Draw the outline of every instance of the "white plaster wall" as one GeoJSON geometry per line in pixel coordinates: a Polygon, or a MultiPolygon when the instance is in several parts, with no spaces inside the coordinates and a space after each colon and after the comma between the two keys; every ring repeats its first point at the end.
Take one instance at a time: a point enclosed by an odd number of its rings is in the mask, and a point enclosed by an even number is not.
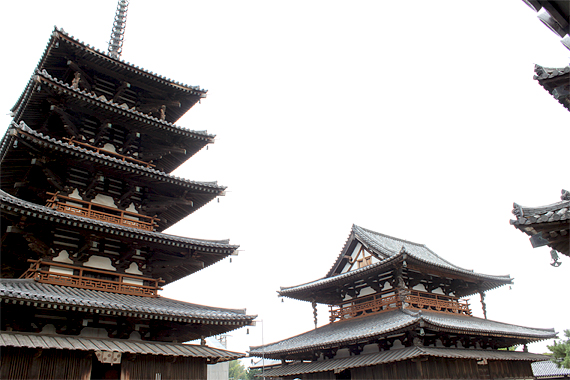
{"type": "Polygon", "coordinates": [[[82,199],[79,194],[79,192],[77,188],[76,187],[70,195],[69,193],[69,197],[72,198],[81,200],[82,199]]]}
{"type": "Polygon", "coordinates": [[[400,339],[399,341],[398,339],[394,341],[393,347],[389,348],[392,349],[397,349],[404,348],[404,347],[400,341],[400,339]]]}
{"type": "Polygon", "coordinates": [[[437,288],[433,290],[432,293],[443,295],[445,295],[441,288],[437,288]]]}
{"type": "Polygon", "coordinates": [[[66,263],[69,264],[73,264],[73,262],[70,258],[69,260],[69,255],[67,251],[65,250],[61,250],[57,257],[54,258],[53,261],[58,262],[66,263]]]}
{"type": "Polygon", "coordinates": [[[92,200],[92,204],[93,203],[114,208],[117,208],[114,203],[114,201],[112,197],[105,195],[101,194],[97,194],[97,196],[92,200]]]}
{"type": "Polygon", "coordinates": [[[138,212],[133,203],[131,203],[128,208],[127,207],[125,211],[127,211],[131,212],[138,213],[138,212]]]}
{"type": "Polygon", "coordinates": [[[84,266],[104,270],[116,271],[116,270],[111,264],[111,260],[107,257],[103,257],[94,255],[89,258],[89,259],[84,265],[84,266]]]}
{"type": "Polygon", "coordinates": [[[419,291],[427,292],[427,291],[424,285],[423,284],[419,284],[415,286],[411,289],[419,291]]]}
{"type": "Polygon", "coordinates": [[[115,153],[116,153],[116,149],[115,149],[114,145],[110,144],[111,143],[106,143],[102,149],[115,153]]]}
{"type": "Polygon", "coordinates": [[[376,344],[369,344],[365,346],[364,346],[363,350],[361,354],[361,355],[365,354],[378,353],[379,351],[378,345],[376,344]]]}
{"type": "Polygon", "coordinates": [[[137,275],[143,275],[143,273],[138,269],[138,265],[136,263],[132,262],[129,267],[129,268],[124,271],[127,273],[137,275]]]}
{"type": "MultiPolygon", "coordinates": [[[[136,263],[132,262],[129,267],[125,270],[125,274],[126,273],[137,275],[143,275],[143,273],[138,269],[138,265],[136,263]]],[[[136,285],[144,285],[144,284],[143,280],[141,280],[130,278],[123,278],[123,282],[126,283],[136,285]]]]}
{"type": "Polygon", "coordinates": [[[108,333],[106,329],[102,328],[84,327],[81,331],[79,335],[79,336],[93,338],[108,338],[108,333]]]}
{"type": "MultiPolygon", "coordinates": [[[[60,262],[68,264],[73,264],[73,261],[69,259],[69,255],[67,251],[63,250],[58,254],[58,256],[53,259],[53,261],[60,262]]],[[[69,275],[73,275],[73,269],[67,268],[54,267],[50,266],[49,268],[49,272],[54,273],[69,275]]]]}
{"type": "Polygon", "coordinates": [[[376,293],[375,290],[370,287],[365,287],[367,288],[362,289],[359,295],[359,297],[361,297],[369,295],[376,293]]]}
{"type": "Polygon", "coordinates": [[[350,356],[350,352],[348,348],[338,349],[337,353],[334,358],[343,358],[348,357],[350,356]]]}

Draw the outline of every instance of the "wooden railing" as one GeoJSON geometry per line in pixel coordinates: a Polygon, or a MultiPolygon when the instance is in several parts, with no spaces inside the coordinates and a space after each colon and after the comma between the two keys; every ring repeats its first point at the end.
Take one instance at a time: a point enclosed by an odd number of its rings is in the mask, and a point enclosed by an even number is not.
{"type": "Polygon", "coordinates": [[[47,192],[52,198],[47,201],[46,206],[55,210],[65,213],[89,218],[101,221],[149,231],[154,231],[156,223],[156,218],[97,204],[53,193],[47,192]]]}
{"type": "Polygon", "coordinates": [[[411,290],[409,295],[406,295],[405,300],[408,308],[420,309],[457,314],[470,315],[472,314],[467,300],[460,300],[459,298],[437,294],[411,290]]]}
{"type": "Polygon", "coordinates": [[[162,290],[159,285],[164,280],[143,277],[139,276],[119,273],[111,271],[100,270],[92,268],[75,266],[56,262],[49,262],[27,259],[32,263],[30,267],[20,278],[33,279],[41,283],[74,287],[85,289],[103,291],[137,296],[154,297],[158,297],[158,290],[162,290]],[[49,268],[63,268],[73,272],[73,274],[68,274],[54,271],[50,271],[49,268]],[[142,283],[142,285],[127,283],[125,279],[131,279],[142,283]],[[113,279],[96,278],[103,276],[113,279]]]}
{"type": "Polygon", "coordinates": [[[72,145],[78,145],[89,149],[97,153],[101,153],[107,155],[117,158],[123,161],[126,161],[142,165],[148,167],[155,167],[156,165],[147,162],[123,155],[107,150],[96,147],[89,144],[77,141],[72,138],[62,138],[72,145]]]}
{"type": "Polygon", "coordinates": [[[405,295],[400,296],[395,289],[390,290],[350,300],[339,305],[330,305],[330,321],[333,322],[387,311],[404,307],[407,308],[466,315],[471,315],[471,310],[467,301],[454,297],[412,290],[404,290],[405,295]]]}

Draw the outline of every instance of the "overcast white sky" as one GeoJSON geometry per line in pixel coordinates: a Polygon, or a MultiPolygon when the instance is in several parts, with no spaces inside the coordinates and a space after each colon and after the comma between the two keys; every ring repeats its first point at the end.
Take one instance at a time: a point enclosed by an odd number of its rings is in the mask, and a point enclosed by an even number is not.
{"type": "MultiPolygon", "coordinates": [[[[243,308],[263,319],[265,344],[312,329],[311,304],[287,299],[282,303],[275,294],[279,287],[299,284],[324,276],[338,255],[354,223],[376,231],[423,244],[454,264],[483,273],[513,276],[514,285],[489,292],[486,299],[489,319],[533,327],[570,329],[567,287],[570,262],[565,256],[561,268],[551,268],[548,247],[533,249],[526,235],[509,225],[513,201],[531,207],[559,201],[561,188],[570,189],[568,159],[569,113],[532,79],[534,63],[554,67],[568,65],[570,53],[521,0],[437,1],[211,1],[131,0],[122,59],[182,82],[209,89],[208,97],[176,124],[217,134],[217,142],[188,161],[174,173],[193,180],[216,181],[229,187],[227,196],[200,209],[167,232],[196,238],[225,239],[241,246],[241,254],[166,287],[163,296],[220,307],[243,308]]],[[[0,4],[2,132],[11,120],[7,113],[22,92],[43,51],[54,25],[98,48],[106,51],[117,0],[79,1],[16,1],[0,4]]],[[[261,326],[230,332],[229,349],[243,351],[262,342],[261,326]]],[[[549,341],[530,345],[530,351],[544,352],[549,341]]],[[[327,323],[327,307],[319,308],[319,325],[327,323]]],[[[482,315],[478,297],[471,302],[476,315],[482,315]]]]}

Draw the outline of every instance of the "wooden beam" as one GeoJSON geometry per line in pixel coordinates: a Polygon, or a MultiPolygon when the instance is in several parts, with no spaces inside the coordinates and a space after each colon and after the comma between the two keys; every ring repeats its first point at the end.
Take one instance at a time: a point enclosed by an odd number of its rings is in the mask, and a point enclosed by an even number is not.
{"type": "Polygon", "coordinates": [[[92,83],[94,83],[93,78],[90,77],[85,71],[80,68],[78,64],[68,59],[67,64],[72,70],[73,70],[81,75],[81,82],[85,87],[88,91],[92,91],[92,83]]]}
{"type": "Polygon", "coordinates": [[[126,89],[131,87],[130,83],[123,81],[119,87],[118,87],[116,92],[112,100],[113,102],[117,103],[120,97],[126,89]]]}

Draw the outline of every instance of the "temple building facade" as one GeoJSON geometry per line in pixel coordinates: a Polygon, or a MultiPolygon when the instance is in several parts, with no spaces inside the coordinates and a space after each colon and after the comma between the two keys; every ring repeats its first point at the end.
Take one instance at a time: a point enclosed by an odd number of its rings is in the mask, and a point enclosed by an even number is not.
{"type": "Polygon", "coordinates": [[[250,356],[282,360],[282,366],[264,371],[265,378],[285,379],[527,379],[533,376],[531,365],[534,361],[545,360],[545,356],[528,352],[526,344],[556,337],[554,329],[529,328],[486,319],[485,292],[512,283],[511,277],[482,274],[461,268],[440,257],[424,245],[392,237],[354,225],[339,256],[325,277],[305,284],[281,289],[278,295],[313,303],[315,317],[315,329],[281,341],[261,346],[250,347],[250,356]],[[316,328],[316,304],[325,304],[330,306],[329,324],[316,328]],[[484,318],[473,317],[471,306],[464,297],[480,295],[484,318]],[[524,351],[509,351],[512,346],[522,346],[524,351]]]}
{"type": "Polygon", "coordinates": [[[189,345],[182,342],[218,335],[251,324],[255,316],[247,315],[245,309],[230,309],[193,304],[159,296],[160,288],[237,253],[237,247],[226,240],[205,240],[164,234],[164,230],[224,193],[225,187],[213,182],[200,182],[177,177],[170,173],[204,147],[214,142],[214,135],[177,126],[175,122],[206,95],[206,90],[169,79],[121,60],[116,52],[101,52],[55,27],[32,77],[12,110],[13,120],[0,145],[1,180],[0,191],[1,232],[1,263],[0,296],[2,315],[0,326],[0,378],[37,379],[205,379],[207,364],[233,360],[244,355],[200,344],[189,345]]]}

